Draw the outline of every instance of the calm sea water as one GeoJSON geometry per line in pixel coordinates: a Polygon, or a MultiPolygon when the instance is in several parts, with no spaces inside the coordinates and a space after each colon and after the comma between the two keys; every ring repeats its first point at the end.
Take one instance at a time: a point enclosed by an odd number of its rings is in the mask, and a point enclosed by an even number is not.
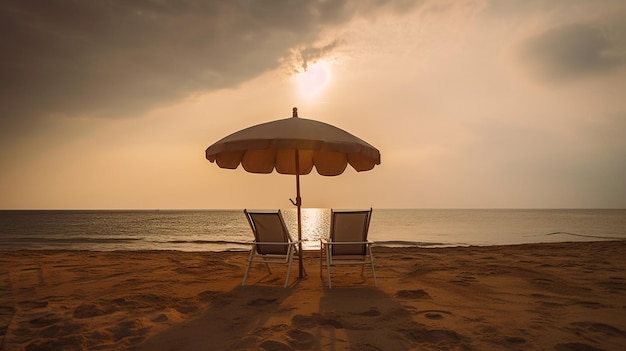
{"type": "MultiPolygon", "coordinates": [[[[0,250],[36,249],[111,250],[154,250],[219,251],[247,249],[253,237],[243,212],[239,210],[224,210],[186,211],[0,211],[0,250]]],[[[626,210],[386,210],[374,209],[371,224],[369,238],[383,246],[417,246],[426,247],[515,244],[527,243],[626,239],[626,210]]],[[[328,235],[330,209],[307,209],[302,211],[304,249],[315,249],[319,246],[318,239],[328,235]]],[[[297,236],[296,209],[281,210],[293,236],[297,236]]]]}

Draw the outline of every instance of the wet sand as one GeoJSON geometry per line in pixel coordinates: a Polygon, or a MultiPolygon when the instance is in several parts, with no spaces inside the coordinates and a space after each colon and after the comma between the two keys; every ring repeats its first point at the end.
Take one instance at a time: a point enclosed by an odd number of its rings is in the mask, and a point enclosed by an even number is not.
{"type": "Polygon", "coordinates": [[[333,289],[327,289],[319,273],[319,260],[316,252],[305,252],[306,279],[297,280],[297,265],[293,266],[290,287],[284,288],[285,267],[275,266],[272,275],[261,265],[252,268],[247,286],[240,286],[247,258],[247,252],[205,252],[143,251],[139,252],[37,251],[0,252],[0,350],[400,350],[540,350],[573,351],[626,349],[626,241],[599,242],[429,249],[374,247],[378,288],[374,287],[369,270],[362,277],[358,267],[344,267],[333,270],[333,289]]]}

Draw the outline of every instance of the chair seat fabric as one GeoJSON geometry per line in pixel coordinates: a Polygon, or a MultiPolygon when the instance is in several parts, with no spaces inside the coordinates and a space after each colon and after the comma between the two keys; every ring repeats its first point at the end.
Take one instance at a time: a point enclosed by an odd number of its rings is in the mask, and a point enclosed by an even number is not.
{"type": "Polygon", "coordinates": [[[255,239],[250,252],[246,269],[242,283],[242,287],[246,283],[252,263],[260,263],[265,264],[270,274],[271,274],[270,264],[287,264],[287,272],[284,287],[288,286],[292,262],[294,256],[297,251],[297,241],[293,241],[285,224],[282,214],[280,210],[272,212],[256,212],[244,210],[244,213],[253,232],[255,239]]]}
{"type": "Polygon", "coordinates": [[[371,267],[374,285],[377,286],[373,257],[371,249],[372,243],[367,239],[371,217],[372,209],[367,210],[353,211],[339,211],[331,210],[331,224],[329,240],[320,239],[320,276],[322,274],[324,258],[325,258],[327,271],[328,287],[332,288],[331,267],[342,265],[361,265],[362,269],[361,273],[363,276],[363,269],[367,264],[371,267]]]}

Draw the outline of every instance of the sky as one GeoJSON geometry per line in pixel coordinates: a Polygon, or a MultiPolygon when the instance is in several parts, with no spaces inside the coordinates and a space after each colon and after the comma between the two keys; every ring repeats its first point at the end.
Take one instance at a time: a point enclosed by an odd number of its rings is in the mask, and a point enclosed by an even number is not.
{"type": "Polygon", "coordinates": [[[314,172],[301,178],[303,207],[367,208],[626,208],[626,20],[626,2],[619,0],[383,0],[303,1],[273,0],[197,1],[29,1],[5,0],[0,3],[0,209],[205,209],[290,208],[289,198],[295,198],[295,177],[275,173],[264,175],[222,169],[205,159],[204,150],[222,137],[249,126],[291,116],[291,107],[297,107],[301,117],[327,122],[360,137],[381,150],[381,164],[367,172],[346,171],[337,177],[323,177],[314,172]]]}

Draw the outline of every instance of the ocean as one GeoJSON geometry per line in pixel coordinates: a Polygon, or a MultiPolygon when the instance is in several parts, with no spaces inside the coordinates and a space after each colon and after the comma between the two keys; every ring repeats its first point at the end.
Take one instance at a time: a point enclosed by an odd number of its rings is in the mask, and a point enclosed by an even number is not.
{"type": "MultiPolygon", "coordinates": [[[[253,236],[242,210],[137,210],[121,211],[61,210],[57,211],[1,210],[0,215],[0,250],[42,249],[63,250],[93,250],[97,251],[130,250],[230,251],[248,249],[253,236]]],[[[611,210],[560,209],[548,210],[500,210],[374,209],[370,226],[369,239],[378,245],[396,247],[408,246],[427,247],[508,245],[512,244],[626,239],[626,210],[619,209],[611,210]]],[[[311,250],[319,248],[319,238],[329,235],[330,209],[305,208],[302,212],[304,248],[311,250]]],[[[294,208],[281,210],[293,236],[297,237],[297,214],[294,208]]]]}

